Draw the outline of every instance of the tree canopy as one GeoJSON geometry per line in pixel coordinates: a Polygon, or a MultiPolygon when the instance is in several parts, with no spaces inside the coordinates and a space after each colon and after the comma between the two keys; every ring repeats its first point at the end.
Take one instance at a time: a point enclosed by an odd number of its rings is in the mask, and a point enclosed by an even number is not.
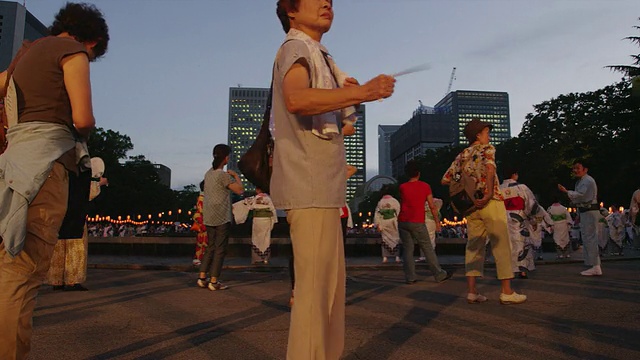
{"type": "Polygon", "coordinates": [[[570,168],[574,161],[579,159],[585,160],[589,165],[589,173],[597,180],[600,200],[608,204],[624,205],[628,202],[632,191],[638,187],[640,176],[640,148],[637,143],[640,138],[640,124],[637,120],[640,115],[640,108],[637,102],[632,99],[630,81],[626,79],[596,91],[563,95],[534,106],[535,112],[527,115],[525,123],[519,136],[497,147],[498,166],[506,165],[518,168],[521,181],[529,185],[545,204],[550,202],[556,193],[557,184],[561,183],[573,189],[570,168]]]}
{"type": "MultiPolygon", "coordinates": [[[[125,135],[113,130],[106,130],[102,128],[96,128],[89,140],[88,145],[91,156],[101,157],[105,163],[105,176],[109,182],[109,187],[102,187],[101,195],[94,200],[89,215],[93,216],[97,214],[104,216],[108,215],[113,218],[130,215],[132,219],[136,219],[137,215],[142,215],[146,218],[150,213],[156,218],[159,213],[171,210],[182,209],[185,213],[179,218],[186,219],[186,211],[190,209],[195,205],[199,191],[195,185],[189,185],[180,190],[175,191],[161,183],[157,172],[152,163],[143,155],[126,156],[134,147],[129,136],[125,135]]],[[[178,219],[177,215],[165,218],[171,220],[178,219]]]]}
{"type": "MultiPolygon", "coordinates": [[[[614,71],[620,72],[630,77],[640,76],[640,53],[629,55],[632,59],[632,65],[610,65],[606,67],[614,71]]],[[[639,46],[640,48],[640,36],[628,36],[622,40],[627,40],[639,46]]],[[[640,31],[640,26],[633,26],[634,29],[640,31]]],[[[640,21],[640,18],[637,19],[640,21]]]]}

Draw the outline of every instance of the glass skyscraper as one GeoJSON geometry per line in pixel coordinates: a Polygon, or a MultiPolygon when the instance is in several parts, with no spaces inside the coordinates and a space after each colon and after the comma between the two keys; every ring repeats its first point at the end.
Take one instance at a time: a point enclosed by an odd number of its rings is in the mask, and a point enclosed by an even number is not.
{"type": "MultiPolygon", "coordinates": [[[[259,88],[233,87],[229,90],[228,137],[228,144],[232,150],[227,168],[238,172],[242,180],[244,188],[249,191],[255,190],[255,186],[246,180],[239,171],[237,165],[240,158],[252,145],[261,127],[269,93],[269,88],[259,88]]],[[[365,131],[365,121],[366,113],[365,106],[361,105],[357,113],[358,120],[355,125],[356,133],[344,139],[347,163],[358,168],[358,172],[347,181],[347,201],[351,200],[359,186],[364,186],[366,174],[365,131]]]]}
{"type": "Polygon", "coordinates": [[[378,174],[386,176],[392,176],[392,165],[390,152],[391,146],[391,138],[392,134],[396,132],[402,125],[379,125],[378,128],[378,174]]]}
{"type": "Polygon", "coordinates": [[[440,114],[451,114],[457,131],[456,144],[467,144],[468,142],[464,134],[464,126],[474,118],[478,118],[483,121],[491,123],[493,126],[491,133],[491,143],[495,145],[510,139],[510,123],[509,100],[508,93],[504,92],[480,91],[458,90],[448,94],[435,105],[435,113],[440,114]]]}
{"type": "Polygon", "coordinates": [[[453,145],[457,137],[455,132],[451,115],[447,114],[435,114],[416,111],[411,119],[391,135],[390,148],[390,155],[392,172],[392,176],[398,179],[404,172],[404,168],[407,162],[419,156],[424,155],[427,150],[440,148],[453,145]]]}
{"type": "Polygon", "coordinates": [[[346,198],[348,202],[354,197],[358,188],[364,186],[366,178],[366,125],[366,105],[360,105],[357,114],[358,119],[355,124],[356,132],[355,134],[344,138],[346,157],[347,164],[355,166],[358,170],[347,182],[347,189],[346,198]]]}
{"type": "Polygon", "coordinates": [[[248,191],[255,190],[255,186],[246,180],[243,175],[239,172],[237,165],[240,158],[252,145],[261,127],[266,107],[266,103],[269,95],[269,88],[256,88],[232,87],[229,92],[228,133],[228,144],[232,149],[231,154],[227,168],[238,172],[244,187],[248,191]]]}
{"type": "Polygon", "coordinates": [[[22,45],[23,40],[28,40],[33,41],[37,39],[48,35],[47,27],[44,25],[21,4],[14,1],[0,1],[0,69],[6,69],[22,45]]]}

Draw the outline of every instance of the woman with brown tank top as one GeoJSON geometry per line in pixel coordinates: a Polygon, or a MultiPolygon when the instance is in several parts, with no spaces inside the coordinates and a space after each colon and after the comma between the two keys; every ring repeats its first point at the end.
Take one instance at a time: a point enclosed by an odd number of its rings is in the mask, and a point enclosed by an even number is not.
{"type": "Polygon", "coordinates": [[[95,125],[92,107],[89,63],[105,54],[109,39],[107,24],[101,12],[92,5],[68,3],[58,13],[50,29],[51,35],[23,47],[8,70],[0,74],[0,84],[9,84],[6,102],[15,106],[6,107],[10,120],[7,135],[7,149],[0,157],[0,235],[2,239],[0,246],[0,338],[0,359],[25,359],[29,353],[32,328],[31,323],[38,289],[47,273],[59,230],[67,209],[69,176],[78,171],[74,151],[77,138],[87,138],[95,125]]]}

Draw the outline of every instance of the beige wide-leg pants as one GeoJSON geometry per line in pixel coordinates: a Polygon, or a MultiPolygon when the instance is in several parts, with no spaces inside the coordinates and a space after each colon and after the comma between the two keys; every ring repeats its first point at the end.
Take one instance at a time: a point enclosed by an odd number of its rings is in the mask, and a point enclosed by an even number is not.
{"type": "Polygon", "coordinates": [[[490,200],[488,204],[483,208],[474,212],[467,217],[468,237],[465,256],[465,260],[466,276],[482,277],[484,273],[484,265],[486,253],[486,243],[488,238],[496,264],[497,272],[497,278],[501,280],[513,278],[511,250],[511,243],[509,237],[507,225],[507,217],[504,202],[495,200],[490,200]]]}
{"type": "Polygon", "coordinates": [[[0,359],[4,360],[25,359],[29,353],[32,333],[32,319],[38,290],[46,276],[62,222],[66,212],[68,199],[68,178],[67,171],[61,164],[56,162],[49,176],[28,208],[27,219],[27,232],[24,242],[24,248],[15,258],[11,258],[1,244],[0,247],[0,359]]]}
{"type": "Polygon", "coordinates": [[[345,261],[339,209],[324,209],[313,208],[307,209],[288,210],[287,214],[294,256],[294,264],[296,280],[295,287],[295,302],[292,308],[287,353],[287,360],[338,360],[342,354],[344,347],[345,325],[345,261]]]}

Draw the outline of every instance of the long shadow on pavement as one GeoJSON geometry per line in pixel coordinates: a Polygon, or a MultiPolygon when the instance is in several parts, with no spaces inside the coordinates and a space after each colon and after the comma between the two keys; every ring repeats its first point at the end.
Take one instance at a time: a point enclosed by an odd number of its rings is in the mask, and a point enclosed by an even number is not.
{"type": "MultiPolygon", "coordinates": [[[[178,329],[171,332],[146,339],[91,357],[90,360],[103,360],[125,355],[169,341],[184,337],[189,337],[180,340],[175,344],[157,350],[136,358],[137,359],[161,359],[187,351],[212,340],[269,320],[282,315],[280,308],[275,301],[266,300],[260,305],[211,321],[201,322],[178,329]],[[269,305],[266,309],[264,303],[269,305]]],[[[250,348],[250,344],[243,342],[243,346],[250,348]]]]}

